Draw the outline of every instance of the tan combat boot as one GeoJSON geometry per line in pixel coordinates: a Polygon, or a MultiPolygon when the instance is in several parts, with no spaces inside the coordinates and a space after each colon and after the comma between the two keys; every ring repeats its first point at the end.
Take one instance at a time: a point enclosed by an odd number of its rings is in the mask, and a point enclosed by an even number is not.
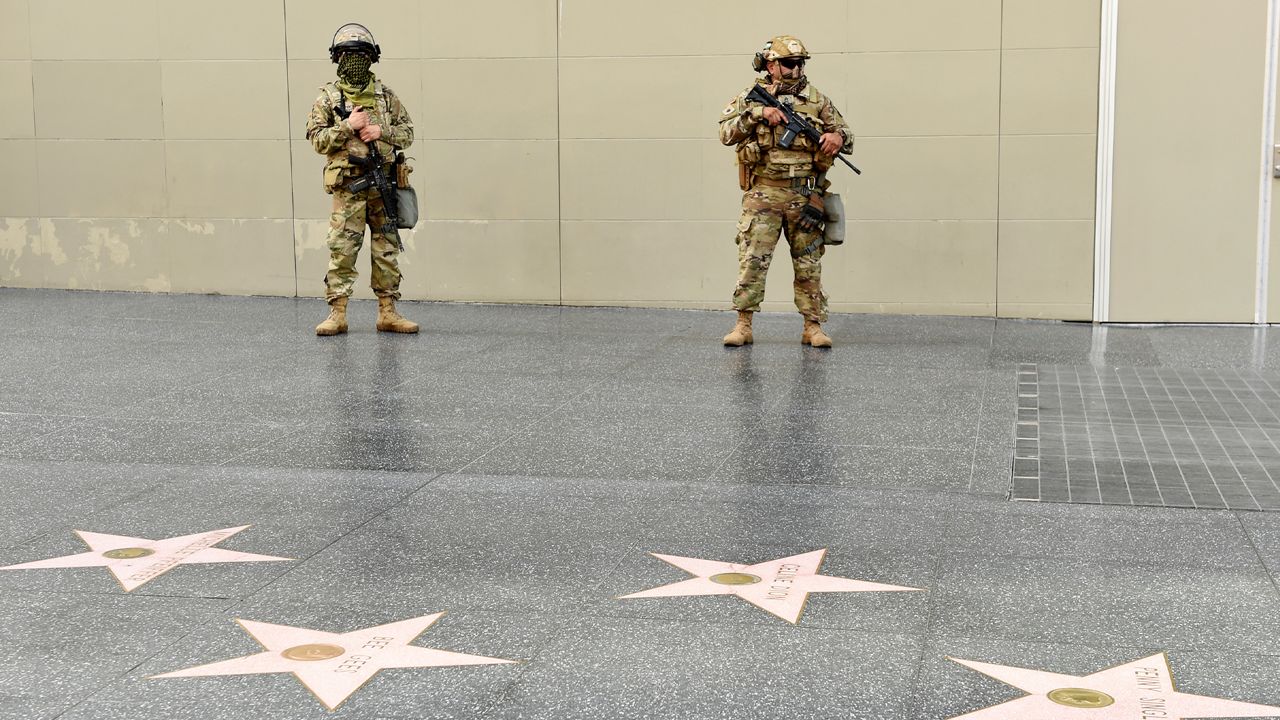
{"type": "Polygon", "coordinates": [[[379,297],[379,308],[376,329],[382,331],[401,333],[419,333],[419,325],[402,317],[396,310],[394,297],[379,297]]]}
{"type": "Polygon", "coordinates": [[[722,339],[725,346],[740,346],[753,343],[752,324],[752,312],[744,311],[738,311],[738,320],[731,332],[722,339]]]}
{"type": "Polygon", "coordinates": [[[327,318],[316,327],[315,331],[318,336],[328,336],[346,333],[348,329],[348,325],[346,317],[346,312],[348,299],[344,297],[334,299],[330,304],[332,308],[327,318]]]}
{"type": "Polygon", "coordinates": [[[822,329],[820,323],[806,319],[804,325],[804,330],[802,336],[802,344],[806,344],[816,348],[831,348],[833,344],[832,340],[822,329]]]}

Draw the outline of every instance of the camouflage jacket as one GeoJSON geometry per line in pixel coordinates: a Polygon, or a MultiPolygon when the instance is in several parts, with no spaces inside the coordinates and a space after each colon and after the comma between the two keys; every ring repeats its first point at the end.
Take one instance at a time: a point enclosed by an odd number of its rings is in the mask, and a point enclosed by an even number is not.
{"type": "MultiPolygon", "coordinates": [[[[753,174],[772,179],[811,176],[830,167],[831,159],[820,155],[817,145],[802,136],[797,138],[791,149],[783,149],[777,145],[784,132],[784,126],[772,127],[763,119],[764,106],[745,100],[752,87],[748,87],[738,95],[725,107],[719,122],[719,136],[723,145],[737,145],[739,162],[753,166],[753,174]]],[[[787,102],[788,97],[794,100],[793,109],[823,133],[838,132],[846,139],[840,152],[846,154],[852,152],[854,135],[840,113],[829,99],[808,83],[800,92],[793,96],[783,96],[782,101],[787,102]]],[[[767,84],[767,79],[758,79],[756,84],[767,84]]]]}
{"type": "MultiPolygon", "coordinates": [[[[345,99],[334,81],[320,87],[321,93],[315,102],[308,118],[306,136],[317,153],[326,155],[327,161],[324,170],[324,184],[326,191],[331,193],[333,189],[358,172],[350,160],[351,155],[362,158],[368,155],[367,146],[343,119],[339,118],[334,109],[340,102],[348,113],[355,108],[345,99]]],[[[378,150],[388,162],[392,159],[396,150],[402,150],[413,143],[414,129],[411,118],[396,94],[379,80],[375,80],[376,107],[367,109],[371,123],[382,127],[382,137],[377,142],[378,150]]]]}

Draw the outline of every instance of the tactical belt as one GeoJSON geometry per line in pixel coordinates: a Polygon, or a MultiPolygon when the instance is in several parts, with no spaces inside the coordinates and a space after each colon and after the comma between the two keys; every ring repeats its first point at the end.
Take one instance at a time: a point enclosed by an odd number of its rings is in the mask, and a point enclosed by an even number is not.
{"type": "Polygon", "coordinates": [[[812,176],[777,179],[771,179],[757,175],[754,178],[754,184],[780,188],[786,188],[795,189],[806,188],[813,189],[816,185],[816,178],[812,176]]]}

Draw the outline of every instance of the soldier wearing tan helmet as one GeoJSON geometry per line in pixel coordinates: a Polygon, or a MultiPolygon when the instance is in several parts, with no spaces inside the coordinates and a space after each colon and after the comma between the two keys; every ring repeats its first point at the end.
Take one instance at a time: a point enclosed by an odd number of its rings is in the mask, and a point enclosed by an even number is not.
{"type": "Polygon", "coordinates": [[[371,156],[370,145],[374,146],[386,164],[378,171],[391,174],[396,152],[409,146],[414,140],[413,122],[396,94],[372,73],[370,66],[378,61],[381,52],[369,29],[354,23],[339,27],[330,45],[330,58],[337,66],[337,79],[322,86],[308,118],[306,136],[317,153],[327,156],[323,174],[324,190],[334,196],[327,241],[331,256],[325,279],[326,299],[331,307],[328,317],[316,327],[316,335],[334,335],[347,332],[346,307],[357,277],[356,260],[364,239],[366,224],[370,229],[371,261],[371,285],[380,302],[376,327],[378,331],[417,333],[418,325],[402,317],[395,308],[401,277],[397,259],[402,248],[395,224],[390,222],[380,193],[374,185],[355,192],[348,188],[352,182],[375,170],[362,162],[371,156]]]}
{"type": "Polygon", "coordinates": [[[729,347],[753,343],[752,314],[758,311],[764,296],[765,278],[780,235],[786,235],[794,271],[794,302],[805,321],[801,343],[828,349],[833,342],[820,325],[827,320],[827,297],[821,287],[823,196],[830,184],[824,177],[837,153],[851,153],[855,137],[831,101],[809,83],[804,71],[810,55],[799,39],[785,34],[772,38],[754,58],[753,67],[763,75],[755,81],[822,133],[818,143],[800,135],[789,149],[782,146],[784,117],[781,110],[748,101],[749,87],[729,102],[720,119],[719,133],[722,144],[736,146],[744,195],[737,236],[740,275],[732,298],[739,317],[734,329],[722,340],[729,347]]]}

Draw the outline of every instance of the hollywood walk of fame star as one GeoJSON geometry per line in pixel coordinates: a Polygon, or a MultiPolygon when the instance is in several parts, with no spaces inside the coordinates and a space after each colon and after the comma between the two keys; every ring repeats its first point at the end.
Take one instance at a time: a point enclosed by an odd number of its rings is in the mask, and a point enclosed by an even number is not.
{"type": "Polygon", "coordinates": [[[261,653],[152,676],[162,678],[282,673],[291,672],[331,712],[382,669],[500,664],[515,663],[519,661],[465,654],[416,646],[409,644],[446,613],[433,614],[345,633],[337,633],[236,619],[241,625],[265,649],[261,653]]]}
{"type": "Polygon", "coordinates": [[[1027,692],[1027,696],[955,717],[950,720],[1053,720],[1077,718],[1085,720],[1180,720],[1207,718],[1280,717],[1280,708],[1224,699],[1181,693],[1176,690],[1166,654],[1160,653],[1148,657],[1081,677],[951,658],[958,663],[1027,692]]]}
{"type": "Polygon", "coordinates": [[[734,595],[792,624],[797,624],[810,592],[859,592],[920,591],[914,588],[874,583],[817,574],[827,549],[823,549],[779,559],[748,565],[650,553],[654,556],[698,577],[623,596],[619,599],[705,595],[734,595]]]}
{"type": "Polygon", "coordinates": [[[285,561],[291,559],[221,549],[212,546],[252,526],[236,527],[158,540],[79,531],[75,531],[92,551],[3,567],[0,570],[34,569],[42,568],[107,567],[127,593],[183,564],[285,561]]]}

